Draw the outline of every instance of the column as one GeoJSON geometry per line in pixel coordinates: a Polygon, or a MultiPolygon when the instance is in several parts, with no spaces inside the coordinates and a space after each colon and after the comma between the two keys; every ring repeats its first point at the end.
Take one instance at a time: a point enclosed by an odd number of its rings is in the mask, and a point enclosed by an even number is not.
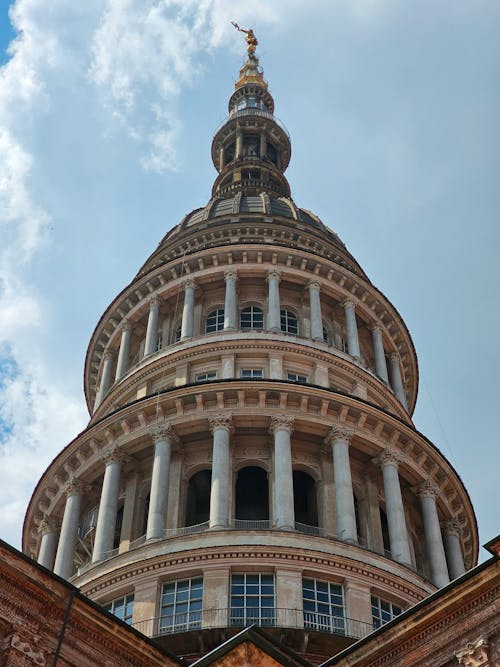
{"type": "Polygon", "coordinates": [[[156,351],[156,347],[158,335],[158,324],[160,303],[158,297],[152,297],[149,301],[149,311],[146,334],[144,353],[144,358],[152,354],[156,351]]]}
{"type": "Polygon", "coordinates": [[[277,415],[271,417],[270,431],[274,438],[274,508],[275,514],[274,519],[275,527],[286,530],[295,530],[295,525],[292,464],[291,445],[291,434],[293,429],[294,417],[286,415],[277,415]]]}
{"type": "Polygon", "coordinates": [[[221,146],[219,150],[219,173],[222,171],[225,165],[224,147],[221,146]]]}
{"type": "Polygon", "coordinates": [[[115,378],[115,382],[121,379],[128,369],[130,361],[130,350],[132,330],[131,324],[127,321],[125,321],[122,326],[120,346],[118,356],[115,378]]]}
{"type": "Polygon", "coordinates": [[[239,328],[237,324],[237,313],[236,292],[237,272],[234,270],[225,271],[224,277],[225,281],[225,293],[224,316],[224,330],[234,331],[239,328]]]}
{"type": "Polygon", "coordinates": [[[194,323],[194,314],[195,292],[196,286],[194,280],[189,280],[185,282],[184,291],[184,302],[181,327],[181,340],[185,340],[193,337],[194,323]]]}
{"type": "Polygon", "coordinates": [[[348,542],[357,543],[357,532],[353,489],[349,455],[349,444],[353,433],[336,427],[333,427],[327,437],[327,441],[332,447],[334,483],[336,510],[337,535],[340,540],[348,542]]]}
{"type": "Polygon", "coordinates": [[[268,289],[268,304],[267,329],[271,331],[281,331],[280,297],[279,290],[279,286],[281,274],[279,270],[273,269],[267,273],[268,289]]]}
{"type": "Polygon", "coordinates": [[[352,356],[358,359],[361,357],[355,311],[355,303],[352,299],[348,299],[343,303],[345,315],[347,341],[348,353],[352,356]]]}
{"type": "Polygon", "coordinates": [[[112,381],[112,375],[113,353],[107,350],[103,355],[103,367],[99,387],[96,396],[94,407],[94,411],[96,410],[111,387],[112,381]]]}
{"type": "Polygon", "coordinates": [[[400,359],[399,354],[393,351],[389,356],[391,383],[392,388],[396,396],[406,410],[408,410],[407,402],[401,374],[400,359]]]}
{"type": "Polygon", "coordinates": [[[316,281],[310,281],[308,284],[310,304],[311,335],[312,340],[323,341],[323,325],[320,300],[320,284],[316,281]]]}
{"type": "Polygon", "coordinates": [[[37,529],[41,536],[40,545],[37,562],[51,571],[53,569],[56,555],[58,540],[58,532],[56,522],[51,518],[45,515],[37,529]]]}
{"type": "Polygon", "coordinates": [[[261,159],[265,157],[267,153],[267,141],[265,132],[261,132],[260,137],[260,157],[261,159]]]}
{"type": "Polygon", "coordinates": [[[243,134],[241,129],[237,127],[236,134],[236,135],[235,158],[238,159],[242,157],[243,153],[243,134]]]}
{"type": "Polygon", "coordinates": [[[465,568],[461,546],[461,530],[460,525],[457,519],[453,518],[445,522],[444,527],[444,537],[445,549],[449,571],[450,579],[454,579],[464,574],[465,568]]]}
{"type": "Polygon", "coordinates": [[[388,384],[388,375],[387,366],[384,348],[381,329],[378,325],[374,325],[371,329],[375,363],[375,367],[376,373],[380,379],[381,379],[388,384]]]}
{"type": "Polygon", "coordinates": [[[440,588],[449,583],[449,577],[440,525],[437,509],[436,500],[439,490],[427,479],[414,490],[420,498],[427,552],[431,573],[431,579],[436,586],[440,588]]]}
{"type": "Polygon", "coordinates": [[[80,520],[82,497],[82,486],[78,479],[71,479],[66,485],[64,490],[66,494],[66,501],[54,567],[54,573],[66,579],[72,575],[77,533],[80,520]]]}
{"type": "Polygon", "coordinates": [[[124,458],[117,448],[113,447],[102,457],[105,464],[105,471],[99,506],[99,510],[92,559],[93,564],[109,557],[113,547],[115,529],[119,495],[121,468],[124,458]]]}
{"type": "Polygon", "coordinates": [[[146,539],[157,539],[163,537],[166,526],[169,485],[170,466],[172,446],[178,439],[170,423],[157,428],[153,433],[154,450],[154,454],[149,507],[147,524],[146,539]]]}
{"type": "Polygon", "coordinates": [[[227,528],[229,524],[229,486],[231,478],[230,437],[232,426],[232,416],[228,414],[220,414],[208,419],[213,436],[212,471],[210,506],[210,529],[227,528]]]}
{"type": "Polygon", "coordinates": [[[411,556],[399,478],[398,469],[398,464],[402,459],[402,455],[398,452],[387,448],[375,459],[375,463],[378,463],[382,468],[388,527],[391,552],[391,558],[396,561],[406,565],[412,565],[411,556]]]}

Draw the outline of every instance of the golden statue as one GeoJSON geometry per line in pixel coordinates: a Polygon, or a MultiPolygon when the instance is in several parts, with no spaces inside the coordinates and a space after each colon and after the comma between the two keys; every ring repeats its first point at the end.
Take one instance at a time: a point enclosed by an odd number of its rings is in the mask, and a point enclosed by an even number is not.
{"type": "Polygon", "coordinates": [[[245,40],[247,43],[247,50],[249,55],[252,56],[255,52],[256,48],[258,44],[258,41],[251,28],[247,30],[240,28],[238,24],[232,21],[232,25],[239,31],[246,34],[245,40]]]}

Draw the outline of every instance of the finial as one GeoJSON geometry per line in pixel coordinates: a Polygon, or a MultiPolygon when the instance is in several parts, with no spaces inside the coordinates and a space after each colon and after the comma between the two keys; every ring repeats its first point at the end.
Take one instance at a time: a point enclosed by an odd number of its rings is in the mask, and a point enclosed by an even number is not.
{"type": "Polygon", "coordinates": [[[247,43],[247,51],[250,56],[254,56],[256,48],[258,44],[258,41],[252,29],[244,29],[239,26],[235,21],[231,21],[231,23],[238,31],[246,34],[245,40],[247,43]]]}

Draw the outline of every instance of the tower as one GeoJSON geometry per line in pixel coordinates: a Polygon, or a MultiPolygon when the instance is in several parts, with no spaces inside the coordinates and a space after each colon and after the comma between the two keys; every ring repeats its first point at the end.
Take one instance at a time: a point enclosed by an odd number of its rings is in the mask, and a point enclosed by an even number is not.
{"type": "Polygon", "coordinates": [[[274,115],[274,103],[255,53],[256,39],[247,33],[248,54],[228,103],[228,116],[212,141],[212,157],[217,173],[209,204],[186,215],[163,239],[132,281],[106,309],[91,338],[85,364],[85,394],[91,417],[88,427],[60,453],[41,478],[29,505],[23,533],[23,550],[149,636],[156,636],[176,653],[194,657],[243,627],[256,624],[287,638],[286,642],[315,661],[325,659],[475,565],[478,546],[475,519],[466,490],[445,457],[414,427],[411,418],[417,395],[418,365],[411,338],[399,313],[375,287],[335,233],[310,212],[295,206],[285,174],[291,155],[290,135],[274,115]]]}

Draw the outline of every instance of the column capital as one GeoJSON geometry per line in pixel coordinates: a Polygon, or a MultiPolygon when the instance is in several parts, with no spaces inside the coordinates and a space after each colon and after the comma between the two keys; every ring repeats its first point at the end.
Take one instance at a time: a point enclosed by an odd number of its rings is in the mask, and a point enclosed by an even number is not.
{"type": "Polygon", "coordinates": [[[282,414],[278,415],[271,415],[271,421],[269,430],[272,435],[278,430],[286,430],[291,434],[293,430],[293,427],[295,419],[293,416],[282,414]]]}
{"type": "Polygon", "coordinates": [[[337,441],[342,441],[349,445],[352,438],[354,434],[354,430],[350,429],[336,425],[332,426],[325,439],[325,443],[329,445],[334,445],[337,441]]]}
{"type": "Polygon", "coordinates": [[[219,413],[219,414],[209,417],[208,416],[208,420],[211,432],[213,433],[217,430],[222,429],[227,430],[230,434],[233,430],[232,419],[232,413],[219,413]]]}
{"type": "Polygon", "coordinates": [[[344,308],[351,308],[355,310],[356,308],[357,303],[355,299],[351,297],[347,297],[343,302],[342,304],[344,308]]]}
{"type": "Polygon", "coordinates": [[[178,444],[180,440],[171,423],[167,422],[168,423],[162,423],[155,425],[151,432],[151,436],[154,444],[158,442],[163,440],[167,440],[174,444],[178,444]]]}
{"type": "Polygon", "coordinates": [[[197,289],[197,285],[195,280],[193,278],[189,278],[185,280],[183,284],[184,289],[190,288],[197,289]]]}
{"type": "Polygon", "coordinates": [[[130,457],[125,454],[118,446],[114,445],[108,448],[102,453],[101,459],[104,463],[106,467],[110,464],[118,462],[123,464],[130,460],[130,457]]]}
{"type": "Polygon", "coordinates": [[[401,360],[401,358],[398,352],[396,351],[392,351],[388,353],[388,357],[390,361],[396,361],[399,363],[401,360]]]}
{"type": "Polygon", "coordinates": [[[113,351],[109,349],[107,349],[103,352],[102,357],[103,362],[110,361],[111,361],[114,359],[114,355],[115,356],[113,351]]]}
{"type": "Polygon", "coordinates": [[[400,463],[404,461],[405,457],[403,453],[398,450],[389,447],[385,447],[372,461],[378,466],[383,467],[386,465],[394,465],[398,467],[400,463]]]}
{"type": "Polygon", "coordinates": [[[310,279],[307,284],[307,287],[310,289],[317,289],[319,292],[321,288],[320,282],[316,279],[310,279]]]}
{"type": "Polygon", "coordinates": [[[466,643],[464,647],[455,653],[455,655],[458,661],[459,665],[463,665],[466,667],[485,667],[489,664],[488,651],[488,640],[481,636],[473,641],[466,643]]]}
{"type": "Polygon", "coordinates": [[[46,533],[56,533],[59,528],[59,522],[54,519],[46,514],[45,513],[42,519],[37,528],[37,531],[42,535],[46,533]]]}
{"type": "Polygon", "coordinates": [[[442,525],[443,529],[446,534],[453,535],[460,537],[462,536],[462,530],[461,525],[457,517],[452,517],[452,518],[444,521],[442,525]]]}
{"type": "Polygon", "coordinates": [[[157,306],[159,307],[161,301],[157,295],[153,295],[148,299],[148,303],[150,308],[151,309],[157,306]]]}
{"type": "Polygon", "coordinates": [[[71,495],[78,495],[83,493],[84,489],[84,485],[81,480],[75,477],[70,477],[63,487],[63,491],[67,497],[71,495]]]}
{"type": "Polygon", "coordinates": [[[132,323],[127,319],[123,319],[120,327],[121,331],[128,331],[126,332],[132,331],[132,323]]]}
{"type": "Polygon", "coordinates": [[[224,280],[227,281],[232,279],[237,281],[238,277],[238,273],[236,269],[232,268],[231,268],[224,271],[224,280]]]}
{"type": "Polygon", "coordinates": [[[282,271],[278,269],[274,268],[269,270],[267,274],[266,279],[269,283],[270,280],[276,280],[280,283],[282,271]]]}
{"type": "Polygon", "coordinates": [[[382,332],[382,328],[380,324],[379,323],[374,321],[375,322],[370,323],[369,327],[372,332],[376,332],[377,331],[382,332]]]}
{"type": "Polygon", "coordinates": [[[441,495],[441,491],[430,479],[426,479],[413,488],[412,489],[415,494],[420,497],[429,497],[436,498],[441,495]]]}

